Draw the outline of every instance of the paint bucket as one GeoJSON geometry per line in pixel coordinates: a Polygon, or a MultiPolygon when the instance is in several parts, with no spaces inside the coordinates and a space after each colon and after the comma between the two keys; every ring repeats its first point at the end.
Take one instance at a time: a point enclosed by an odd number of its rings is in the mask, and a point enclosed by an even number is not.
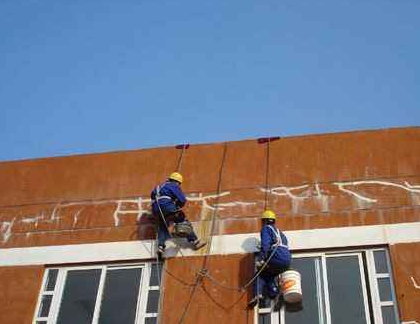
{"type": "Polygon", "coordinates": [[[177,237],[187,237],[191,234],[192,230],[192,227],[190,223],[185,221],[180,223],[175,223],[174,228],[174,235],[177,237]]]}
{"type": "Polygon", "coordinates": [[[280,275],[280,285],[283,295],[284,300],[289,303],[294,303],[299,302],[302,300],[301,277],[300,273],[295,270],[287,270],[280,275]]]}

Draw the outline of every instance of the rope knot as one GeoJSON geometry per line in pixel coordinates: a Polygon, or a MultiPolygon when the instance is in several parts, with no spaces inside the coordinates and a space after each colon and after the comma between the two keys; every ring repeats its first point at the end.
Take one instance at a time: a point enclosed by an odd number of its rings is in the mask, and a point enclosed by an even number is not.
{"type": "Polygon", "coordinates": [[[204,268],[200,270],[199,270],[196,275],[196,277],[201,279],[203,277],[207,276],[209,271],[207,270],[209,269],[204,268]]]}

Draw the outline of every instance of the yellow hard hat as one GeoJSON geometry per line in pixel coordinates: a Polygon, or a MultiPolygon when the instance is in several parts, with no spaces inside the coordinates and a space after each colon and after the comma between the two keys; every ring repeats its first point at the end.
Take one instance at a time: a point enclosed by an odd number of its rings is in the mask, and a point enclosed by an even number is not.
{"type": "Polygon", "coordinates": [[[184,182],[183,181],[183,177],[180,173],[176,172],[172,172],[168,178],[176,181],[180,183],[184,182]]]}
{"type": "Polygon", "coordinates": [[[265,210],[262,215],[261,218],[262,219],[271,219],[275,220],[276,218],[276,216],[274,212],[270,210],[265,210]]]}

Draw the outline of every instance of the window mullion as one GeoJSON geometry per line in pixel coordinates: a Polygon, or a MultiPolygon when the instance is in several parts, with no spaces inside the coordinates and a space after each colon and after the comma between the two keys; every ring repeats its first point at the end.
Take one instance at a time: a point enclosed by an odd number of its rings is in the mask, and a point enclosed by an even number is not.
{"type": "Polygon", "coordinates": [[[151,267],[150,262],[143,267],[141,274],[138,296],[137,307],[137,309],[136,324],[143,324],[145,321],[146,307],[147,299],[148,293],[147,295],[149,283],[147,280],[148,278],[150,281],[151,271],[151,267]]]}
{"type": "Polygon", "coordinates": [[[320,324],[324,324],[325,322],[325,315],[326,311],[324,309],[325,302],[324,301],[324,296],[322,286],[322,282],[321,277],[322,279],[322,274],[320,264],[320,259],[319,257],[314,259],[315,265],[315,270],[316,286],[316,290],[318,293],[317,299],[318,303],[319,315],[319,322],[320,324]]]}
{"type": "Polygon", "coordinates": [[[58,314],[60,309],[61,303],[63,296],[63,292],[67,276],[67,269],[63,268],[65,269],[59,269],[59,271],[57,277],[56,288],[54,296],[52,301],[50,319],[52,318],[51,324],[52,323],[56,323],[56,322],[58,318],[58,314]]]}
{"type": "Polygon", "coordinates": [[[369,281],[371,289],[371,294],[373,306],[372,308],[374,313],[375,323],[376,324],[383,324],[382,313],[380,307],[380,299],[378,286],[377,279],[376,269],[373,252],[372,250],[367,250],[366,253],[367,265],[368,267],[369,281]]]}
{"type": "Polygon", "coordinates": [[[101,307],[103,293],[105,282],[107,272],[107,268],[108,267],[104,266],[100,268],[102,269],[98,288],[98,292],[96,300],[92,324],[97,324],[99,320],[100,311],[101,307]]]}
{"type": "MultiPolygon", "coordinates": [[[[271,320],[271,323],[280,323],[279,320],[279,313],[281,312],[277,311],[272,311],[271,320]]],[[[274,309],[276,305],[275,306],[274,301],[272,301],[271,304],[272,304],[271,307],[272,310],[274,309]]]]}
{"type": "Polygon", "coordinates": [[[330,301],[329,297],[328,280],[327,272],[326,259],[326,255],[322,253],[321,257],[322,267],[322,273],[324,284],[325,307],[326,323],[327,324],[331,324],[331,318],[330,301]]]}
{"type": "Polygon", "coordinates": [[[39,310],[41,303],[43,295],[43,291],[47,281],[49,269],[44,269],[44,274],[41,286],[41,289],[38,297],[37,304],[35,309],[35,313],[33,319],[33,324],[35,324],[38,318],[38,314],[40,310],[39,310]]]}
{"type": "Polygon", "coordinates": [[[366,280],[364,272],[364,267],[362,255],[361,253],[358,254],[359,266],[360,276],[362,289],[364,301],[365,311],[366,320],[367,324],[370,324],[371,320],[370,316],[369,303],[367,293],[366,280]]]}
{"type": "Polygon", "coordinates": [[[399,315],[399,310],[398,312],[396,293],[395,288],[393,280],[393,269],[390,258],[389,251],[390,250],[385,250],[386,259],[388,268],[388,271],[391,288],[391,295],[392,299],[394,302],[394,313],[397,320],[400,318],[399,315]]]}

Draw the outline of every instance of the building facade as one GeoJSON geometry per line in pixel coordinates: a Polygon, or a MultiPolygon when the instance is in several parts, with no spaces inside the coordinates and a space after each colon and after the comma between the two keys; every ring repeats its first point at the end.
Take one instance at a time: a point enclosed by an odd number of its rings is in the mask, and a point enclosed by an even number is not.
{"type": "Polygon", "coordinates": [[[0,324],[31,323],[35,324],[70,323],[166,324],[195,323],[251,323],[388,324],[393,323],[420,324],[420,127],[277,138],[265,138],[245,141],[161,148],[122,152],[50,158],[0,163],[0,324]],[[254,253],[257,249],[261,213],[267,207],[278,213],[277,225],[288,236],[293,254],[292,266],[302,274],[303,309],[273,303],[251,309],[246,306],[252,295],[252,280],[254,273],[254,253]],[[209,243],[205,248],[194,252],[182,240],[176,239],[169,243],[164,264],[156,262],[156,227],[148,216],[151,189],[176,170],[184,175],[183,189],[189,199],[185,210],[197,233],[209,243]]]}

